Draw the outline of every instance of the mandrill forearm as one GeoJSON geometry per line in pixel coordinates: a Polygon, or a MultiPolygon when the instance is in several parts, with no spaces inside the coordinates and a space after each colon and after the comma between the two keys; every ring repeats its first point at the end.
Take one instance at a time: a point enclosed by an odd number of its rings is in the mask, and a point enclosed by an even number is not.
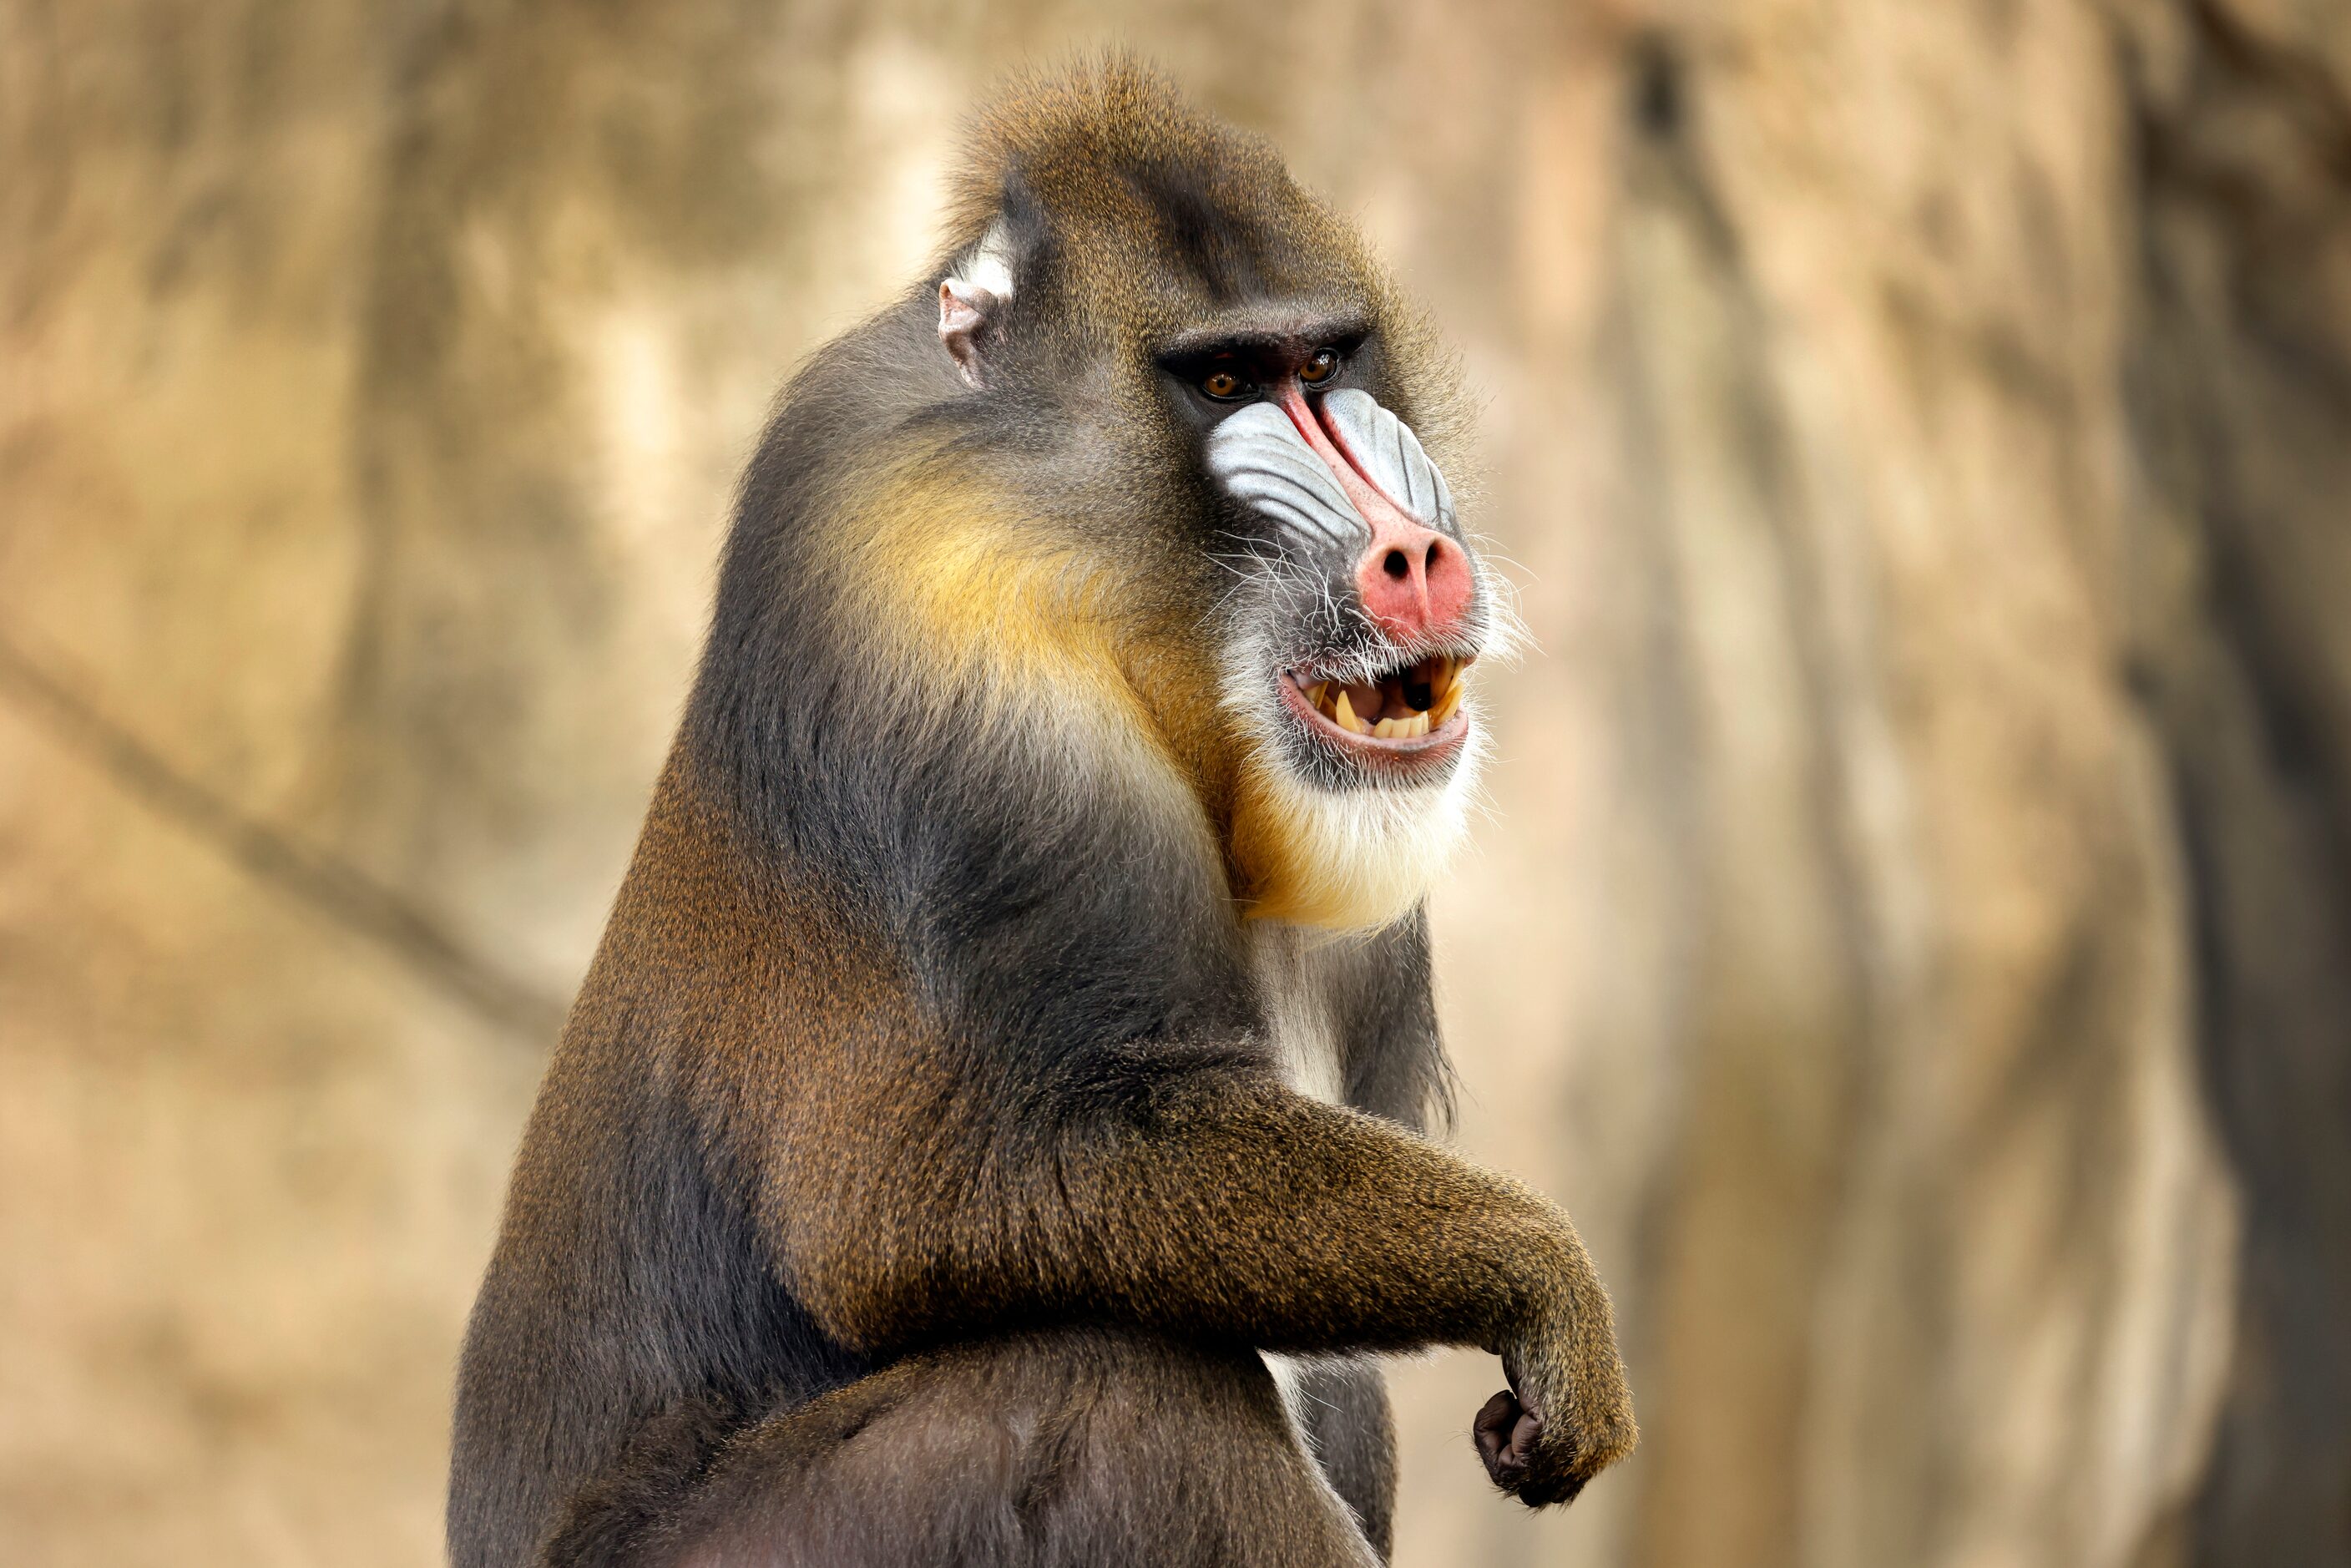
{"type": "Polygon", "coordinates": [[[1573,1439],[1574,1482],[1629,1450],[1635,1435],[1605,1294],[1567,1217],[1520,1184],[1468,1164],[1391,1123],[1313,1102],[1253,1072],[1205,1068],[1175,1075],[1110,1109],[1065,1107],[1016,1159],[999,1139],[976,1162],[925,1158],[926,1194],[893,1194],[903,1225],[868,1210],[864,1247],[838,1260],[799,1253],[792,1275],[809,1308],[843,1341],[877,1352],[1049,1321],[1101,1321],[1288,1352],[1395,1351],[1445,1343],[1500,1352],[1528,1407],[1573,1439]]]}
{"type": "Polygon", "coordinates": [[[861,1268],[846,1290],[826,1290],[830,1270],[803,1264],[810,1309],[849,1342],[877,1350],[1031,1315],[1081,1312],[1292,1352],[1391,1349],[1440,1343],[1493,1344],[1521,1320],[1546,1281],[1582,1262],[1564,1217],[1518,1185],[1470,1166],[1409,1134],[1355,1113],[1332,1109],[1266,1081],[1204,1071],[1156,1091],[1142,1108],[1074,1117],[1012,1167],[994,1147],[977,1169],[937,1162],[939,1186],[914,1234],[899,1239],[894,1280],[861,1268]]]}

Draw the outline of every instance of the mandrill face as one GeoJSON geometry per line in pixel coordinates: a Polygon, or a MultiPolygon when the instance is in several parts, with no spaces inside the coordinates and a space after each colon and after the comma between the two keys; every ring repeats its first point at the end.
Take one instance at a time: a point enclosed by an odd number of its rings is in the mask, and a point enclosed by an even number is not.
{"type": "Polygon", "coordinates": [[[1238,618],[1241,666],[1228,676],[1228,702],[1265,717],[1259,730],[1301,777],[1327,789],[1435,785],[1459,769],[1472,724],[1460,676],[1483,649],[1489,613],[1478,568],[1458,525],[1447,484],[1410,428],[1367,391],[1348,384],[1345,350],[1328,343],[1302,351],[1275,347],[1241,361],[1220,360],[1187,381],[1204,401],[1220,405],[1205,444],[1204,464],[1227,504],[1230,534],[1252,580],[1251,606],[1238,618]]]}
{"type": "Polygon", "coordinates": [[[1257,912],[1343,928],[1374,928],[1406,914],[1424,895],[1463,834],[1482,737],[1467,694],[1467,671],[1488,647],[1497,620],[1494,593],[1461,528],[1447,482],[1412,429],[1374,394],[1384,361],[1364,329],[1309,319],[1289,333],[1253,335],[1164,359],[1163,365],[1204,430],[1199,458],[1218,507],[1220,562],[1237,580],[1225,601],[1222,703],[1246,733],[1236,844],[1265,889],[1257,912]]]}

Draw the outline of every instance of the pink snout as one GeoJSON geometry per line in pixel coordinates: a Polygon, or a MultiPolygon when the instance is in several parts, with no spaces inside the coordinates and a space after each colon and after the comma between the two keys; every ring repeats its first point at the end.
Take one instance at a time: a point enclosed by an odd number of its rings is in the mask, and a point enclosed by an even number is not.
{"type": "Polygon", "coordinates": [[[1357,568],[1357,583],[1364,608],[1389,636],[1405,642],[1440,636],[1454,630],[1468,610],[1474,591],[1470,570],[1462,547],[1435,530],[1420,526],[1392,507],[1374,509],[1385,514],[1372,517],[1373,539],[1357,568]]]}

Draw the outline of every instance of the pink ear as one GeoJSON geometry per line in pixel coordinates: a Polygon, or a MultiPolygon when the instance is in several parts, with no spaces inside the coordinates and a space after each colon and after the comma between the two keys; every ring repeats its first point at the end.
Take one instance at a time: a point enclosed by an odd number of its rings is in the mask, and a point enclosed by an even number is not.
{"type": "Polygon", "coordinates": [[[986,382],[977,340],[999,302],[995,293],[962,278],[951,277],[942,281],[939,291],[938,335],[967,383],[975,388],[984,388],[986,382]]]}

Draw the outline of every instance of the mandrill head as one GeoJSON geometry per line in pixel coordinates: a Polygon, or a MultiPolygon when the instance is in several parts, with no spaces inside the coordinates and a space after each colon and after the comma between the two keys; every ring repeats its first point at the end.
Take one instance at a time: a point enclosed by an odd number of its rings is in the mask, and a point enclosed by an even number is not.
{"type": "Polygon", "coordinates": [[[1459,524],[1450,487],[1414,426],[1446,423],[1452,390],[1356,236],[1298,187],[1269,148],[1205,119],[1149,74],[1115,67],[1018,93],[984,120],[958,200],[964,236],[935,283],[939,347],[972,403],[1000,405],[998,423],[1028,437],[1023,497],[1074,526],[1036,528],[1029,549],[1055,566],[1065,614],[1108,617],[1113,657],[1217,831],[1247,913],[1339,928],[1377,928],[1417,904],[1463,831],[1480,740],[1464,676],[1497,632],[1497,591],[1459,524]]]}
{"type": "Polygon", "coordinates": [[[866,450],[828,490],[851,497],[825,543],[899,676],[904,711],[932,713],[941,686],[952,693],[969,740],[1018,752],[1047,807],[1110,793],[1176,805],[1243,915],[1346,931],[1384,927],[1415,908],[1462,834],[1482,742],[1466,674],[1502,632],[1506,617],[1428,444],[1460,424],[1451,380],[1356,235],[1295,184],[1269,147],[1206,119],[1148,71],[1114,64],[1031,84],[987,114],[957,173],[952,249],[889,323],[922,312],[925,363],[852,347],[803,375],[785,406],[866,450]],[[820,373],[853,393],[829,399],[809,381],[820,373]]]}

